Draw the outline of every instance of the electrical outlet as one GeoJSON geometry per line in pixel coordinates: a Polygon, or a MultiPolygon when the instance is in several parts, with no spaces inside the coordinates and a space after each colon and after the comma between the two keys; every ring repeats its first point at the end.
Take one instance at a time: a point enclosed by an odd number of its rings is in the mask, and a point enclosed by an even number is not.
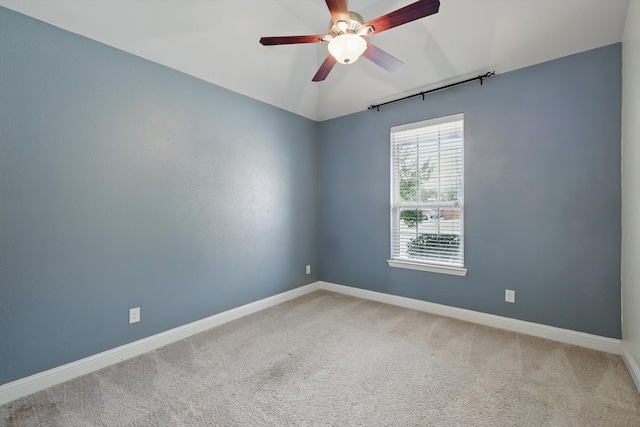
{"type": "Polygon", "coordinates": [[[511,303],[515,303],[515,290],[511,290],[507,289],[505,291],[505,301],[511,303]]]}
{"type": "Polygon", "coordinates": [[[311,265],[306,265],[306,273],[308,276],[311,272],[311,265]]]}
{"type": "Polygon", "coordinates": [[[137,308],[133,308],[129,310],[129,322],[130,324],[140,322],[140,309],[138,306],[137,308]]]}

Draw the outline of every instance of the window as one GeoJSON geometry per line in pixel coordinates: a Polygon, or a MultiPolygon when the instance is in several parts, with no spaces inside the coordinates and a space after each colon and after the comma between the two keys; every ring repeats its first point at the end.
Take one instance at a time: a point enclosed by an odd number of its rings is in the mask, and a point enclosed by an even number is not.
{"type": "Polygon", "coordinates": [[[463,164],[464,122],[462,114],[449,116],[391,128],[391,258],[388,262],[392,266],[460,275],[467,274],[464,268],[463,207],[463,164]]]}

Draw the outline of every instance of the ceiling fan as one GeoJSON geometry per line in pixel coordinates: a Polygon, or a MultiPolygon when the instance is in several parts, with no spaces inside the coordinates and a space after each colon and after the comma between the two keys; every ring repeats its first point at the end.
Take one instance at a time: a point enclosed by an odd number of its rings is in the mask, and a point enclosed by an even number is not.
{"type": "Polygon", "coordinates": [[[421,0],[365,23],[361,15],[348,10],[347,0],[325,0],[333,21],[329,29],[329,34],[320,35],[263,37],[259,40],[262,45],[274,45],[328,42],[329,54],[311,81],[317,82],[324,80],[337,62],[344,64],[350,64],[354,62],[362,55],[387,71],[394,72],[403,66],[402,62],[363,38],[436,13],[440,4],[439,0],[421,0]]]}

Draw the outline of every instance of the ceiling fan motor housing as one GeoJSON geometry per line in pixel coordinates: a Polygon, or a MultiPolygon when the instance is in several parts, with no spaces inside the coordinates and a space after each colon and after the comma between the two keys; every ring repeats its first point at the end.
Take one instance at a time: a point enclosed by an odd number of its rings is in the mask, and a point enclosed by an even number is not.
{"type": "Polygon", "coordinates": [[[334,24],[332,20],[330,23],[329,30],[329,35],[334,38],[341,34],[345,33],[349,33],[358,34],[362,28],[364,20],[362,16],[355,12],[349,11],[350,20],[350,24],[344,21],[341,21],[337,24],[334,24]],[[341,24],[340,27],[338,24],[341,24]]]}

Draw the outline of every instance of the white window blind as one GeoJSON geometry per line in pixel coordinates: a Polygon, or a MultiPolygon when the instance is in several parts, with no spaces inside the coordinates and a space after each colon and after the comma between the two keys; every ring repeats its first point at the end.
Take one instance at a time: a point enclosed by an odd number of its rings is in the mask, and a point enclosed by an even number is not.
{"type": "Polygon", "coordinates": [[[392,175],[391,180],[391,260],[451,267],[464,267],[463,211],[463,162],[464,122],[462,113],[455,115],[391,128],[392,175]]]}

